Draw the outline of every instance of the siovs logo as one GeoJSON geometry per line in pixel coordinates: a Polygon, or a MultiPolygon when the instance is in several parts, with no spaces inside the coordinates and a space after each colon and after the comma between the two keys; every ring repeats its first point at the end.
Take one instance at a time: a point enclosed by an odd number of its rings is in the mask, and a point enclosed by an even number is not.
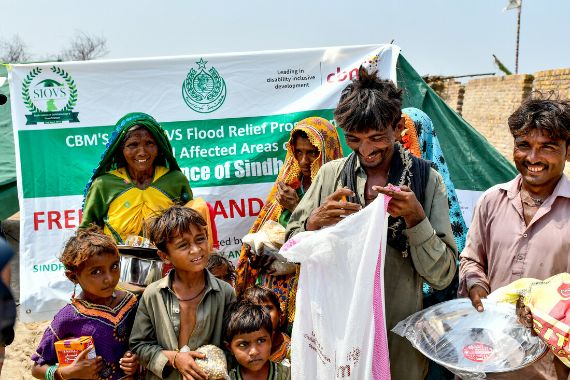
{"type": "Polygon", "coordinates": [[[206,71],[206,62],[202,58],[196,62],[198,69],[192,68],[187,75],[182,85],[182,92],[183,98],[188,107],[197,112],[202,113],[209,113],[214,111],[221,107],[226,98],[226,87],[224,79],[220,75],[217,70],[213,67],[206,71]]]}
{"type": "Polygon", "coordinates": [[[64,70],[53,65],[48,71],[38,67],[31,70],[23,81],[22,86],[22,99],[26,107],[32,113],[26,116],[26,125],[34,125],[40,122],[47,124],[60,123],[64,121],[73,122],[79,122],[78,117],[78,112],[72,112],[77,102],[77,89],[73,78],[64,70]]]}

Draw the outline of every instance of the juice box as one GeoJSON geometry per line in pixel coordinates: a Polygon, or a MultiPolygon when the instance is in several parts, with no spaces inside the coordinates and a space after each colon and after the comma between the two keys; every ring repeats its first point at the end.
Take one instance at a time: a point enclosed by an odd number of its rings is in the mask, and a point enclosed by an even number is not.
{"type": "MultiPolygon", "coordinates": [[[[94,346],[93,338],[90,336],[81,336],[83,337],[65,339],[55,342],[55,348],[58,360],[60,366],[66,366],[72,364],[76,357],[83,351],[89,347],[94,346]]],[[[88,359],[95,359],[96,355],[95,348],[93,348],[88,354],[88,359]]]]}

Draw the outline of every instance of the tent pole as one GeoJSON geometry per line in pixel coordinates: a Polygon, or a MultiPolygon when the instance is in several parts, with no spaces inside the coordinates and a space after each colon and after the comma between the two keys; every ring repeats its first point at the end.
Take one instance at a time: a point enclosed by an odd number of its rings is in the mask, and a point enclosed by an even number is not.
{"type": "Polygon", "coordinates": [[[520,4],[518,8],[517,26],[516,47],[515,68],[515,74],[518,74],[519,60],[519,50],[520,30],[521,13],[522,9],[522,0],[520,0],[520,4]]]}

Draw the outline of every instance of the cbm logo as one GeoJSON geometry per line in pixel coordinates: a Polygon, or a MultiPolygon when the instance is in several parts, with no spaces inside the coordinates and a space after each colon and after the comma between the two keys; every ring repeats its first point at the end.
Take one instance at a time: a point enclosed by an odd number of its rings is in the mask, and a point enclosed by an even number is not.
{"type": "Polygon", "coordinates": [[[40,122],[45,124],[60,123],[64,121],[73,122],[79,122],[78,117],[78,112],[72,112],[77,102],[77,89],[73,78],[64,70],[56,66],[52,66],[49,71],[38,67],[30,71],[24,80],[22,86],[22,99],[26,107],[31,113],[25,116],[27,120],[26,125],[34,125],[40,122]]]}
{"type": "Polygon", "coordinates": [[[346,69],[342,69],[338,65],[336,68],[336,72],[330,72],[326,77],[328,83],[336,83],[340,82],[358,80],[359,78],[359,67],[362,66],[370,72],[377,71],[380,58],[378,54],[375,54],[365,58],[360,65],[346,69]]]}

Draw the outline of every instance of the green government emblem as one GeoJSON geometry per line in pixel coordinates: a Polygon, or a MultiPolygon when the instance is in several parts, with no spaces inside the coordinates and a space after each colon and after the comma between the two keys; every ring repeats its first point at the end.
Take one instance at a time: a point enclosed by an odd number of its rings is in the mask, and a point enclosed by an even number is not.
{"type": "Polygon", "coordinates": [[[193,110],[200,113],[208,113],[217,110],[224,102],[226,98],[226,87],[225,82],[216,69],[212,67],[206,72],[206,62],[201,58],[197,63],[199,69],[192,68],[188,74],[182,85],[182,93],[185,103],[193,110]]]}
{"type": "Polygon", "coordinates": [[[71,112],[77,103],[77,89],[74,81],[68,73],[59,67],[52,66],[49,71],[38,67],[31,70],[23,81],[22,90],[22,98],[25,106],[32,113],[26,116],[26,125],[35,125],[40,122],[45,124],[60,123],[64,121],[75,122],[79,122],[78,117],[78,112],[71,112]]]}

